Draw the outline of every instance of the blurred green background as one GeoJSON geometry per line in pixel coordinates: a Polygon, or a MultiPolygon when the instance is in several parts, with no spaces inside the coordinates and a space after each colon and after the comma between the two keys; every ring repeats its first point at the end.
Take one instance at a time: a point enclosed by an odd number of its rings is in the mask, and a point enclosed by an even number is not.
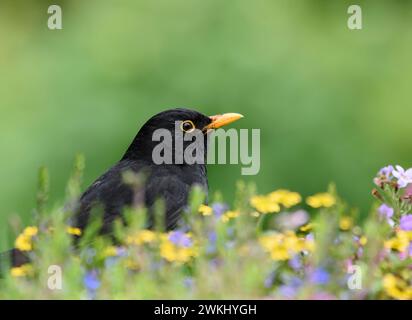
{"type": "MultiPolygon", "coordinates": [[[[412,73],[412,1],[357,1],[363,8],[363,30],[353,32],[347,28],[347,8],[354,1],[184,0],[129,0],[14,1],[2,0],[0,4],[0,151],[0,236],[0,250],[11,245],[8,219],[16,213],[28,224],[35,201],[37,170],[43,164],[51,171],[51,204],[61,199],[75,153],[84,152],[87,162],[84,188],[120,158],[141,125],[158,111],[177,106],[191,107],[205,113],[240,112],[246,116],[236,128],[261,128],[261,169],[258,175],[244,179],[256,181],[259,191],[267,192],[280,187],[290,188],[306,195],[325,190],[328,183],[335,182],[341,195],[365,214],[371,203],[371,179],[380,167],[389,163],[411,165],[412,73]],[[63,8],[63,30],[50,31],[47,27],[47,6],[58,3],[63,8]]],[[[229,201],[233,196],[235,182],[240,178],[240,165],[214,165],[209,168],[211,191],[221,190],[229,201]]]]}

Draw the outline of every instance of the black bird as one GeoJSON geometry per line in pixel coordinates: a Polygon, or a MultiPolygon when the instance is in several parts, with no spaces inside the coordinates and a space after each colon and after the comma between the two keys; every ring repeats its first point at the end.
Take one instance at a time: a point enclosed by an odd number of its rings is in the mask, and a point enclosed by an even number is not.
{"type": "MultiPolygon", "coordinates": [[[[152,209],[155,201],[159,198],[163,199],[165,204],[165,227],[169,230],[177,226],[182,211],[187,204],[188,196],[191,187],[196,184],[201,186],[207,194],[208,184],[206,167],[204,163],[190,163],[182,156],[191,143],[187,138],[193,138],[194,132],[202,132],[202,150],[207,151],[205,136],[213,129],[218,128],[242,118],[240,114],[230,113],[208,117],[194,110],[179,108],[164,111],[152,117],[144,124],[119,162],[112,167],[95,181],[84,193],[81,197],[73,225],[82,229],[86,227],[96,207],[103,211],[103,220],[102,233],[111,232],[112,223],[115,219],[121,216],[124,208],[141,204],[148,208],[149,216],[148,227],[152,227],[153,221],[152,209]],[[158,162],[153,158],[153,153],[159,144],[152,136],[157,129],[165,129],[171,133],[172,143],[166,145],[164,152],[170,151],[173,156],[172,163],[155,164],[158,162]],[[127,171],[135,173],[142,173],[146,175],[144,184],[140,190],[135,189],[124,181],[124,175],[127,171]],[[178,149],[176,140],[177,133],[184,136],[183,148],[178,149]],[[181,163],[176,163],[179,157],[184,159],[181,163]]],[[[24,262],[19,251],[12,250],[12,265],[18,265],[24,262]]]]}

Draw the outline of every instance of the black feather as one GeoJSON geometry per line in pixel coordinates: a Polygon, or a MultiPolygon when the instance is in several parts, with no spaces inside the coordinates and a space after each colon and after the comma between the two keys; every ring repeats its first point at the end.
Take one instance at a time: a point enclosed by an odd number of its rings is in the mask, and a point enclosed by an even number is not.
{"type": "MultiPolygon", "coordinates": [[[[135,202],[136,198],[140,199],[148,209],[149,214],[148,227],[153,227],[153,205],[157,199],[163,199],[166,206],[165,223],[166,229],[172,229],[177,226],[182,210],[186,207],[189,193],[193,185],[200,185],[207,192],[208,185],[206,173],[206,166],[202,164],[154,164],[152,160],[152,151],[158,142],[152,139],[153,131],[161,128],[170,130],[174,138],[175,121],[191,120],[197,128],[201,129],[211,122],[210,118],[196,111],[185,109],[173,109],[158,114],[151,118],[140,130],[120,161],[94,182],[81,197],[79,209],[76,218],[75,225],[83,229],[87,226],[93,208],[100,205],[104,212],[104,223],[102,233],[110,232],[113,220],[121,215],[124,208],[140,204],[135,202]],[[142,172],[146,174],[145,183],[139,191],[124,182],[123,175],[127,170],[137,174],[142,172]],[[136,193],[141,193],[137,198],[136,193]]],[[[174,140],[171,149],[175,151],[174,140]]]]}
{"type": "MultiPolygon", "coordinates": [[[[125,207],[143,205],[147,207],[149,215],[147,225],[150,229],[153,225],[153,207],[156,199],[163,199],[165,203],[165,225],[168,230],[175,228],[178,224],[182,212],[186,206],[191,187],[196,184],[202,186],[206,194],[208,186],[205,164],[167,164],[155,165],[152,160],[152,149],[159,143],[152,139],[153,131],[161,128],[169,130],[174,135],[176,121],[191,120],[198,129],[202,129],[211,122],[210,118],[194,110],[180,108],[164,111],[154,116],[144,124],[119,162],[98,178],[82,195],[77,206],[72,225],[84,229],[92,218],[91,215],[95,212],[94,208],[103,209],[103,220],[102,233],[109,233],[112,229],[113,221],[117,218],[121,217],[125,207]],[[146,175],[144,184],[137,189],[123,180],[125,172],[142,173],[146,175]]],[[[27,262],[28,260],[25,254],[16,249],[3,254],[11,257],[12,266],[18,266],[27,262]]],[[[173,140],[172,150],[175,151],[175,145],[173,140]]],[[[206,157],[206,146],[204,146],[205,153],[206,157]]]]}

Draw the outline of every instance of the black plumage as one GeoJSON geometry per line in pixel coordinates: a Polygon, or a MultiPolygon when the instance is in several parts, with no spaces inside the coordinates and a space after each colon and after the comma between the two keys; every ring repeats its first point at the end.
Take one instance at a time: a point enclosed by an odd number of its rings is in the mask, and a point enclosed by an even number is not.
{"type": "MultiPolygon", "coordinates": [[[[204,152],[204,161],[206,157],[206,136],[210,130],[232,122],[242,117],[238,114],[226,114],[208,117],[196,111],[182,108],[178,108],[162,112],[152,117],[144,124],[119,162],[101,176],[84,192],[79,201],[71,224],[84,230],[92,217],[95,208],[103,211],[103,218],[102,233],[107,233],[111,231],[113,221],[117,218],[121,217],[125,207],[140,206],[147,206],[149,214],[147,224],[148,229],[153,226],[153,207],[156,199],[163,199],[165,204],[165,227],[169,230],[175,228],[178,224],[181,214],[187,203],[189,193],[193,185],[200,185],[207,194],[208,185],[206,165],[202,163],[189,164],[183,159],[183,163],[176,163],[174,155],[172,164],[156,164],[153,160],[153,150],[160,142],[153,139],[153,133],[158,129],[165,129],[170,132],[173,141],[172,145],[167,145],[176,156],[175,130],[182,130],[182,135],[191,135],[191,130],[186,131],[184,126],[176,126],[176,122],[190,126],[192,125],[203,133],[203,139],[196,142],[202,144],[201,148],[204,152]],[[137,189],[125,182],[123,175],[127,172],[144,175],[144,183],[137,189]]],[[[28,260],[15,248],[11,253],[13,265],[20,265],[28,260]]],[[[185,139],[183,143],[183,152],[193,141],[185,139]]]]}
{"type": "MultiPolygon", "coordinates": [[[[75,218],[75,226],[84,229],[89,221],[93,206],[100,206],[104,213],[103,232],[109,232],[111,228],[111,222],[122,214],[124,207],[140,205],[139,200],[148,208],[149,216],[148,227],[152,226],[153,222],[152,215],[152,209],[156,199],[163,199],[166,207],[165,218],[165,225],[167,229],[175,228],[179,220],[180,214],[186,205],[189,192],[192,186],[196,184],[201,186],[206,193],[208,185],[205,164],[188,164],[184,162],[180,164],[154,164],[152,155],[153,149],[160,141],[153,141],[152,135],[154,131],[161,128],[170,131],[173,138],[172,155],[176,150],[174,138],[176,127],[175,123],[190,120],[196,128],[201,130],[211,123],[210,118],[196,111],[181,108],[164,111],[156,115],[146,122],[138,133],[121,160],[100,177],[85,191],[80,200],[80,206],[75,218]],[[135,189],[124,181],[123,174],[128,171],[137,174],[143,172],[145,181],[141,191],[135,189]]],[[[205,143],[206,139],[201,142],[205,143]]]]}

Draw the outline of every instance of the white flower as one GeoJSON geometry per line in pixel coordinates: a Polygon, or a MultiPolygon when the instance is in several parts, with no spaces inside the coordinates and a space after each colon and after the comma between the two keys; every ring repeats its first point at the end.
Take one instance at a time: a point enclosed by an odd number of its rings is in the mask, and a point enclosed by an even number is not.
{"type": "Polygon", "coordinates": [[[405,187],[409,184],[412,183],[412,168],[409,169],[405,171],[401,166],[397,165],[396,168],[392,173],[394,177],[398,179],[397,182],[397,183],[400,188],[404,188],[405,187]]]}

